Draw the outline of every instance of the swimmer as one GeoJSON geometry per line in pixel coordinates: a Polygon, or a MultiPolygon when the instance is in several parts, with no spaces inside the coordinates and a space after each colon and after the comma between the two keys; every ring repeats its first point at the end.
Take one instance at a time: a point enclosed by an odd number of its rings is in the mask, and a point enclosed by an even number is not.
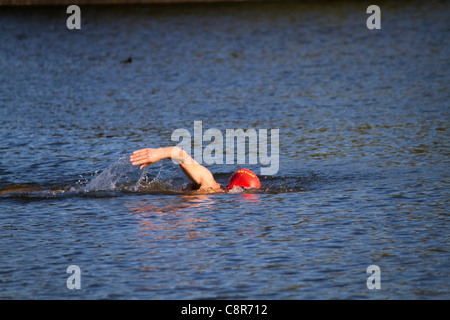
{"type": "Polygon", "coordinates": [[[189,188],[193,190],[199,190],[211,192],[217,192],[223,190],[227,191],[235,187],[248,188],[259,188],[261,185],[258,177],[251,170],[245,169],[239,169],[232,175],[227,186],[221,187],[219,183],[216,182],[210,170],[197,162],[181,148],[174,146],[175,147],[155,148],[147,148],[134,151],[130,158],[131,163],[134,165],[139,165],[140,169],[153,164],[160,160],[170,158],[177,163],[191,182],[189,188]]]}

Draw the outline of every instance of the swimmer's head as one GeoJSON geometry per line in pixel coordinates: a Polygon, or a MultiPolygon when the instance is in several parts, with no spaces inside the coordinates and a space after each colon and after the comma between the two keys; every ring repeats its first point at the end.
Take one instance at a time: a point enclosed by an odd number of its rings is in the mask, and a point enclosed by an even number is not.
{"type": "Polygon", "coordinates": [[[229,189],[231,189],[235,187],[252,188],[258,188],[261,186],[260,181],[256,174],[251,171],[252,170],[246,169],[239,169],[232,175],[227,186],[224,188],[229,189]]]}

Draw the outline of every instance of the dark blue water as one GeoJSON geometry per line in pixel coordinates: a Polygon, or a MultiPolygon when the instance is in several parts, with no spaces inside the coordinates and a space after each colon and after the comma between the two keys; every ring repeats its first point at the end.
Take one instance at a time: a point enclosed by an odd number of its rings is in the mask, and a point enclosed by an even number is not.
{"type": "MultiPolygon", "coordinates": [[[[366,8],[371,3],[347,2],[173,6],[81,6],[82,30],[67,30],[65,7],[0,9],[0,298],[6,299],[449,299],[449,137],[450,6],[448,2],[380,2],[382,30],[368,30],[366,8]],[[279,171],[274,175],[260,177],[264,188],[256,193],[212,194],[182,193],[187,180],[177,166],[167,159],[141,172],[130,164],[127,157],[134,149],[174,145],[170,134],[179,127],[193,132],[194,121],[202,121],[203,129],[279,129],[279,171]],[[381,270],[381,289],[368,289],[366,268],[376,264],[381,270]],[[81,289],[68,289],[66,269],[73,264],[81,269],[81,289]]],[[[224,183],[241,164],[208,165],[220,183],[224,183]]],[[[260,165],[245,164],[258,173],[260,165]]]]}

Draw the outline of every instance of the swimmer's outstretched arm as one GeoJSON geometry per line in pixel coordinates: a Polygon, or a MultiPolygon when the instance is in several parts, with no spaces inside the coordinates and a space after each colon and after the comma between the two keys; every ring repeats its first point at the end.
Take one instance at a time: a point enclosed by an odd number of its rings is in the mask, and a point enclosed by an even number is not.
{"type": "Polygon", "coordinates": [[[156,148],[147,148],[134,151],[130,158],[131,163],[134,165],[140,165],[140,169],[152,164],[163,159],[170,158],[181,166],[180,167],[189,179],[201,189],[207,189],[211,188],[219,190],[220,186],[215,180],[210,170],[196,162],[194,159],[183,150],[175,146],[176,147],[156,148]]]}

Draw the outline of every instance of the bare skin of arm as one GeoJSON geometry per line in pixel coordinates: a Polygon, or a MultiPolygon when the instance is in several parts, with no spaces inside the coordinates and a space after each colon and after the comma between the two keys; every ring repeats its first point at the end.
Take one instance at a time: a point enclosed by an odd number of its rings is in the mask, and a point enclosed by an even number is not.
{"type": "Polygon", "coordinates": [[[134,165],[140,165],[140,169],[141,169],[163,159],[170,158],[177,163],[188,178],[200,189],[220,189],[220,185],[215,180],[210,170],[196,162],[194,159],[183,150],[177,147],[167,147],[163,148],[147,148],[134,151],[130,158],[131,163],[134,165]]]}

